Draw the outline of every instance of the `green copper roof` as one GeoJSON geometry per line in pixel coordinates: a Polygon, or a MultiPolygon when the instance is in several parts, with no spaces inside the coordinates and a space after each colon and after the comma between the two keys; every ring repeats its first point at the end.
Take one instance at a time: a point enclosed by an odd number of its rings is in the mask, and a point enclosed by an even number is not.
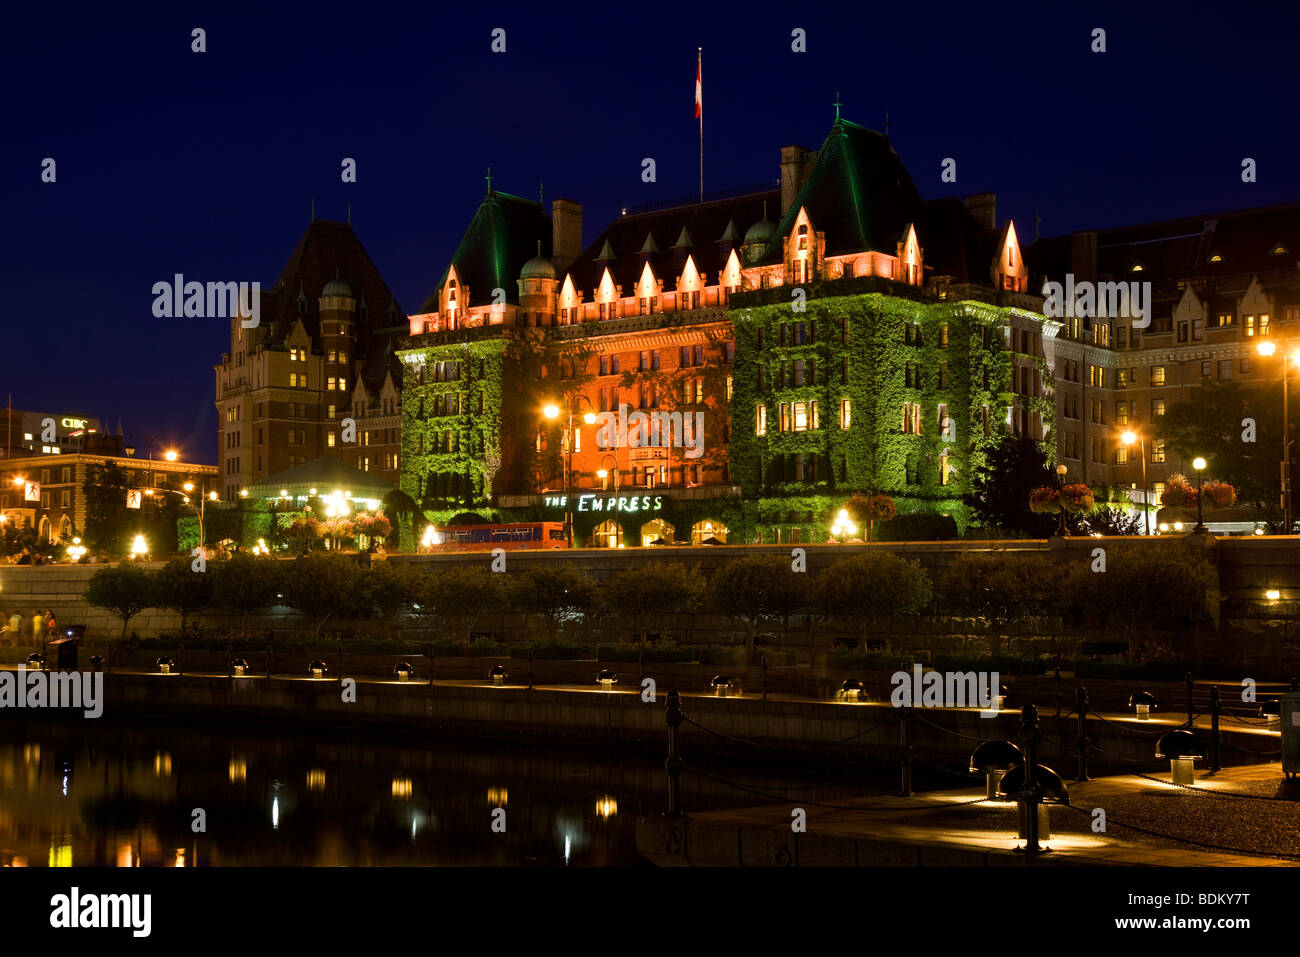
{"type": "MultiPolygon", "coordinates": [[[[506,302],[517,304],[520,273],[524,264],[538,255],[538,242],[541,242],[541,256],[549,259],[552,254],[552,224],[539,202],[492,190],[484,198],[451,260],[462,286],[469,286],[470,300],[461,307],[472,307],[492,303],[494,288],[504,289],[506,302]]],[[[426,312],[436,310],[438,301],[436,292],[421,307],[426,312]]],[[[439,278],[437,289],[441,290],[448,277],[449,268],[439,278]]]]}
{"type": "Polygon", "coordinates": [[[906,170],[885,135],[839,118],[821,147],[815,165],[765,250],[761,261],[780,261],[782,252],[781,240],[790,233],[801,206],[807,208],[814,230],[826,233],[828,255],[874,250],[892,253],[906,223],[919,221],[923,203],[906,170]]]}

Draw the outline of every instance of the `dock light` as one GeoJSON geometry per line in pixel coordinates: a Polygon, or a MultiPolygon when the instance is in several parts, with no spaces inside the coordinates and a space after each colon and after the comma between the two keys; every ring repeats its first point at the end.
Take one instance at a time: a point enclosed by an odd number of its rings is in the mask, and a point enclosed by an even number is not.
{"type": "Polygon", "coordinates": [[[90,663],[92,672],[99,672],[103,670],[104,658],[99,655],[93,655],[90,659],[90,663]]]}
{"type": "Polygon", "coordinates": [[[231,660],[230,664],[232,673],[234,677],[241,677],[245,676],[249,668],[247,660],[242,657],[236,657],[231,660]]]}
{"type": "Polygon", "coordinates": [[[397,681],[408,681],[414,676],[415,672],[414,666],[409,662],[404,660],[398,662],[394,667],[394,674],[397,681]]]}
{"type": "Polygon", "coordinates": [[[729,676],[719,675],[714,675],[709,683],[716,697],[726,697],[731,696],[735,688],[735,684],[734,679],[729,676]]]}
{"type": "Polygon", "coordinates": [[[147,542],[143,534],[137,534],[133,540],[131,548],[131,555],[133,559],[142,559],[147,556],[149,551],[147,542]]]}
{"type": "Polygon", "coordinates": [[[1183,728],[1165,733],[1156,741],[1155,758],[1169,758],[1171,765],[1171,776],[1173,784],[1190,786],[1194,785],[1194,762],[1205,757],[1204,749],[1199,739],[1192,733],[1183,728]]]}
{"type": "Polygon", "coordinates": [[[246,759],[235,757],[231,757],[228,763],[228,778],[231,784],[239,784],[246,782],[247,772],[247,763],[246,759]]]}
{"type": "Polygon", "coordinates": [[[1269,730],[1280,730],[1281,726],[1281,706],[1280,699],[1276,698],[1272,698],[1262,702],[1259,708],[1259,716],[1268,719],[1266,726],[1269,730]]]}
{"type": "Polygon", "coordinates": [[[1023,757],[1020,747],[1009,741],[1001,741],[992,740],[982,742],[971,754],[969,762],[970,773],[984,773],[986,777],[986,799],[997,800],[999,785],[1005,773],[1012,768],[1023,763],[1023,757]]]}
{"type": "Polygon", "coordinates": [[[312,660],[308,667],[308,671],[311,677],[316,679],[323,678],[324,674],[328,671],[328,667],[322,659],[318,658],[312,660]]]}
{"type": "Polygon", "coordinates": [[[618,806],[617,801],[613,796],[607,795],[603,795],[596,800],[596,815],[605,820],[618,814],[618,806]]]}
{"type": "Polygon", "coordinates": [[[596,681],[601,687],[603,691],[613,691],[613,685],[617,683],[617,675],[613,670],[607,669],[601,669],[596,676],[596,681]]]}
{"type": "Polygon", "coordinates": [[[859,700],[863,695],[864,690],[862,681],[856,679],[845,679],[842,683],[840,689],[840,696],[845,699],[850,700],[859,700]]]}
{"type": "Polygon", "coordinates": [[[1280,589],[1268,589],[1265,594],[1267,599],[1270,601],[1276,601],[1280,599],[1280,589]]]}
{"type": "Polygon", "coordinates": [[[508,676],[508,672],[503,665],[497,664],[492,667],[489,672],[489,677],[491,678],[493,685],[498,687],[503,686],[505,681],[508,676]]]}
{"type": "Polygon", "coordinates": [[[407,798],[411,796],[413,788],[411,778],[403,776],[396,776],[392,777],[391,792],[393,798],[407,798]]]}
{"type": "Polygon", "coordinates": [[[1148,720],[1150,710],[1157,707],[1157,699],[1150,693],[1144,690],[1135,693],[1129,697],[1128,705],[1134,709],[1138,720],[1148,720]]]}
{"type": "MultiPolygon", "coordinates": [[[[1038,817],[1038,831],[1040,840],[1050,840],[1050,823],[1049,804],[1069,805],[1068,789],[1063,780],[1055,771],[1045,765],[1037,764],[1033,768],[1032,787],[1038,795],[1037,811],[1038,817]]],[[[1014,800],[1018,799],[1025,784],[1025,768],[1023,764],[1019,764],[1004,772],[998,786],[998,793],[1014,800]]],[[[1021,803],[1020,810],[1019,838],[1026,839],[1028,835],[1028,805],[1021,803]]]]}
{"type": "Polygon", "coordinates": [[[34,670],[38,671],[45,670],[45,658],[39,652],[34,652],[28,656],[26,663],[28,670],[34,670]]]}
{"type": "Polygon", "coordinates": [[[161,656],[156,659],[156,666],[160,674],[166,675],[171,674],[176,664],[174,659],[169,656],[161,656]]]}
{"type": "Polygon", "coordinates": [[[489,805],[495,808],[505,808],[508,804],[508,789],[504,787],[489,787],[486,792],[486,798],[489,805]]]}
{"type": "Polygon", "coordinates": [[[326,770],[319,768],[313,768],[308,771],[307,780],[307,789],[313,791],[324,791],[326,784],[326,770]]]}

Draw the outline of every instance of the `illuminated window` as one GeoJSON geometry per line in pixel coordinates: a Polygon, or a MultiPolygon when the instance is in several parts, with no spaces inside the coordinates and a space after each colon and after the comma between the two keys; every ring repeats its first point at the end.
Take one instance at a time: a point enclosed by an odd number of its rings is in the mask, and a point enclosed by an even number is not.
{"type": "Polygon", "coordinates": [[[1152,488],[1152,504],[1159,506],[1161,502],[1167,484],[1163,482],[1154,482],[1152,488]]]}
{"type": "Polygon", "coordinates": [[[1150,384],[1153,387],[1164,387],[1166,380],[1166,370],[1164,366],[1153,366],[1150,370],[1150,375],[1151,379],[1150,384]]]}
{"type": "Polygon", "coordinates": [[[1153,440],[1151,448],[1151,463],[1161,463],[1165,462],[1165,442],[1162,440],[1153,440]]]}
{"type": "Polygon", "coordinates": [[[840,429],[849,429],[851,422],[851,403],[849,398],[842,398],[840,406],[840,429]]]}
{"type": "Polygon", "coordinates": [[[766,409],[764,405],[760,404],[756,406],[755,434],[763,437],[766,433],[766,409]]]}

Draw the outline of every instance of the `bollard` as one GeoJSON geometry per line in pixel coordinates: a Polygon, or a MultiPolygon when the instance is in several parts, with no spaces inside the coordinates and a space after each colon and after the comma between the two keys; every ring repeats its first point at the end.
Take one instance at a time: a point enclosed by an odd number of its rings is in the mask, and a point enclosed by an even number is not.
{"type": "Polygon", "coordinates": [[[1209,705],[1211,720],[1211,729],[1209,745],[1209,751],[1210,771],[1215,772],[1221,770],[1220,761],[1220,748],[1221,736],[1219,727],[1220,713],[1220,693],[1217,685],[1212,685],[1210,691],[1209,705]]]}
{"type": "Polygon", "coordinates": [[[1038,715],[1036,706],[1028,704],[1022,708],[1021,741],[1025,772],[1020,798],[1020,810],[1022,825],[1026,838],[1025,852],[1031,854],[1041,853],[1042,849],[1039,844],[1039,808],[1041,796],[1035,775],[1036,761],[1036,749],[1041,740],[1041,733],[1038,727],[1038,715]]]}
{"type": "Polygon", "coordinates": [[[428,655],[430,664],[429,685],[432,689],[434,685],[434,646],[431,642],[428,647],[428,655]]]}
{"type": "Polygon", "coordinates": [[[529,670],[528,675],[528,690],[532,692],[534,681],[534,651],[529,648],[527,657],[529,670]]]}
{"type": "Polygon", "coordinates": [[[912,750],[911,709],[907,707],[899,708],[899,722],[900,766],[901,772],[900,792],[901,796],[909,797],[913,795],[912,784],[912,750]]]}
{"type": "Polygon", "coordinates": [[[1193,680],[1192,671],[1187,671],[1185,678],[1185,682],[1187,697],[1187,724],[1188,730],[1192,728],[1194,724],[1193,689],[1193,680]]]}
{"type": "Polygon", "coordinates": [[[668,809],[664,816],[671,818],[680,818],[685,816],[680,807],[680,778],[684,762],[679,753],[678,746],[678,730],[684,717],[681,707],[680,694],[674,689],[668,692],[666,710],[666,721],[668,729],[668,756],[664,766],[668,777],[668,809]]]}
{"type": "Polygon", "coordinates": [[[178,643],[177,661],[178,665],[178,676],[184,676],[184,643],[181,639],[178,643]]]}
{"type": "Polygon", "coordinates": [[[762,670],[762,700],[766,702],[768,693],[767,688],[767,683],[768,661],[765,655],[760,657],[760,666],[762,670]]]}
{"type": "Polygon", "coordinates": [[[1089,781],[1087,763],[1087,717],[1089,705],[1086,687],[1078,686],[1076,694],[1077,728],[1076,746],[1077,762],[1077,771],[1076,780],[1083,781],[1089,781]]]}

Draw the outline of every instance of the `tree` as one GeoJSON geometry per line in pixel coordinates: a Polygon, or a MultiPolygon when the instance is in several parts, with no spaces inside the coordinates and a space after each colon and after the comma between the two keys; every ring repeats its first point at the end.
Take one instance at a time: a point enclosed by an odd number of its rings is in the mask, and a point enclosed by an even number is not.
{"type": "Polygon", "coordinates": [[[323,539],[326,533],[325,526],[317,519],[313,517],[303,517],[295,520],[285,532],[285,536],[294,552],[305,553],[314,545],[323,539]]]}
{"type": "Polygon", "coordinates": [[[1055,530],[1055,519],[1029,511],[1029,503],[1032,492],[1041,486],[1056,487],[1058,478],[1048,466],[1045,455],[1033,439],[1004,434],[1002,441],[989,452],[987,469],[976,480],[973,493],[966,499],[977,525],[1021,532],[1031,536],[1046,537],[1055,530]]]}
{"type": "Polygon", "coordinates": [[[600,597],[603,608],[610,614],[624,616],[632,621],[634,634],[643,641],[648,630],[664,636],[675,615],[689,613],[695,610],[703,591],[703,584],[697,573],[689,571],[681,563],[664,563],[654,562],[640,567],[623,569],[613,575],[601,588],[600,597]]]}
{"type": "Polygon", "coordinates": [[[582,617],[595,606],[597,593],[595,582],[585,573],[565,564],[547,562],[533,567],[512,581],[512,604],[521,611],[541,616],[545,622],[548,640],[556,640],[566,622],[582,617]]]}
{"type": "Polygon", "coordinates": [[[416,588],[417,612],[426,617],[437,616],[443,629],[469,639],[481,615],[491,611],[501,611],[508,605],[507,580],[503,574],[491,572],[482,566],[454,565],[440,568],[420,575],[416,588]]]}
{"type": "Polygon", "coordinates": [[[247,638],[247,619],[250,614],[276,604],[282,576],[282,565],[273,558],[239,552],[228,560],[212,563],[209,567],[213,585],[213,605],[240,613],[241,619],[241,634],[247,638]]]}
{"type": "Polygon", "coordinates": [[[728,561],[715,572],[705,592],[705,604],[708,609],[726,614],[743,625],[745,647],[752,648],[759,633],[770,624],[784,621],[809,605],[807,575],[793,572],[789,558],[781,556],[754,555],[728,561]]]}
{"type": "Polygon", "coordinates": [[[156,572],[153,577],[155,592],[153,606],[174,611],[180,615],[180,634],[184,637],[189,616],[211,604],[213,599],[213,589],[212,580],[208,573],[192,571],[190,558],[181,558],[169,562],[156,572]]]}
{"type": "Polygon", "coordinates": [[[111,554],[125,554],[130,541],[132,523],[141,513],[126,508],[127,492],[130,487],[124,471],[114,462],[109,461],[104,466],[92,465],[87,467],[83,488],[85,507],[85,528],[83,538],[90,551],[105,551],[111,554]]]}
{"type": "Polygon", "coordinates": [[[1171,405],[1165,415],[1155,420],[1155,433],[1174,453],[1188,460],[1201,456],[1207,459],[1211,473],[1235,487],[1238,499],[1251,505],[1273,504],[1279,498],[1279,466],[1281,439],[1281,404],[1275,388],[1246,387],[1234,380],[1209,380],[1189,391],[1185,400],[1171,405]],[[1254,420],[1253,441],[1244,441],[1246,419],[1254,420]]]}
{"type": "Polygon", "coordinates": [[[25,548],[33,557],[52,558],[59,550],[57,543],[46,541],[39,536],[28,520],[21,523],[14,521],[6,521],[0,524],[0,554],[12,557],[18,556],[25,548]]]}
{"type": "Polygon", "coordinates": [[[418,589],[424,577],[413,566],[399,562],[379,561],[372,564],[362,582],[362,600],[368,606],[379,611],[381,618],[391,626],[402,611],[409,609],[416,600],[418,589]]]}
{"type": "Polygon", "coordinates": [[[327,619],[356,610],[360,604],[360,587],[364,573],[355,559],[337,554],[314,553],[297,558],[286,571],[281,588],[288,605],[301,612],[315,623],[315,635],[319,639],[320,630],[327,619]]]}
{"type": "Polygon", "coordinates": [[[108,610],[122,621],[121,639],[125,639],[129,620],[142,610],[154,606],[155,587],[153,577],[148,570],[138,564],[124,563],[97,569],[89,579],[83,597],[90,606],[108,610]]]}
{"type": "Polygon", "coordinates": [[[857,631],[860,643],[865,648],[870,621],[874,618],[917,615],[929,603],[933,595],[933,588],[928,576],[918,563],[906,560],[888,551],[871,551],[866,553],[837,561],[817,576],[816,583],[818,607],[832,616],[837,621],[850,625],[857,631]]]}
{"type": "Polygon", "coordinates": [[[940,599],[943,606],[951,614],[981,619],[988,624],[992,633],[994,654],[998,652],[1011,622],[1041,615],[1060,614],[1063,591],[1060,583],[1063,572],[1060,566],[1037,555],[1001,552],[981,554],[961,554],[946,571],[940,582],[940,599]]]}

